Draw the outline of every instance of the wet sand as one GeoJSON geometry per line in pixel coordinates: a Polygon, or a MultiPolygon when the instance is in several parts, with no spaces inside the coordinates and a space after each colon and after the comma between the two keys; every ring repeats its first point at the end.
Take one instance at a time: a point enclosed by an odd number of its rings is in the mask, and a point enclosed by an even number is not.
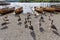
{"type": "MultiPolygon", "coordinates": [[[[25,14],[21,14],[20,17],[21,15],[21,19],[22,25],[20,25],[22,26],[18,25],[18,20],[17,22],[18,18],[17,16],[16,18],[14,14],[9,14],[8,17],[10,24],[8,24],[8,28],[3,30],[0,30],[0,40],[34,40],[30,34],[31,30],[29,28],[25,28],[24,23],[24,19],[28,16],[25,14]]],[[[50,25],[51,21],[49,21],[49,16],[48,18],[49,14],[48,12],[47,15],[48,16],[45,16],[43,15],[45,22],[42,22],[42,26],[40,27],[43,27],[45,31],[44,32],[40,32],[39,27],[39,19],[41,16],[37,17],[39,18],[35,18],[34,17],[33,13],[31,16],[32,19],[31,19],[34,30],[36,36],[36,40],[60,40],[60,36],[57,35],[53,33],[51,29],[49,29],[51,25],[51,23],[50,25]]],[[[54,15],[50,18],[54,20],[54,24],[58,30],[59,35],[60,33],[60,14],[52,14],[54,15]]],[[[3,20],[3,19],[5,15],[4,16],[0,16],[0,27],[1,28],[4,26],[1,26],[1,23],[5,22],[3,20]]]]}

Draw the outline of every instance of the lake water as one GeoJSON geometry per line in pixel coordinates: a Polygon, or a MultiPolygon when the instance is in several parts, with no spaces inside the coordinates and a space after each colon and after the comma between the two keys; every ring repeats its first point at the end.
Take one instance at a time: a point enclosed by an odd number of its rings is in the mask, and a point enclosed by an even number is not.
{"type": "MultiPolygon", "coordinates": [[[[23,7],[23,13],[27,13],[28,12],[33,13],[32,10],[34,10],[34,6],[40,7],[40,6],[44,7],[49,6],[52,4],[60,4],[60,3],[44,3],[46,2],[42,3],[44,2],[36,3],[25,3],[15,2],[11,2],[10,1],[11,5],[7,5],[10,7],[15,7],[16,8],[23,7]]],[[[0,8],[2,7],[1,5],[0,8]]],[[[6,6],[2,6],[5,7],[6,7],[6,6]]]]}

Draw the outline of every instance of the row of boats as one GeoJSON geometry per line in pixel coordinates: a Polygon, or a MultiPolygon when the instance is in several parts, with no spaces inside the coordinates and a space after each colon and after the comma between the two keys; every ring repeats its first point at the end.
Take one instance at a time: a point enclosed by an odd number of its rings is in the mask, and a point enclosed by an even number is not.
{"type": "Polygon", "coordinates": [[[60,12],[60,6],[59,8],[57,7],[34,7],[35,11],[39,13],[48,12],[60,12]]]}
{"type": "MultiPolygon", "coordinates": [[[[15,7],[10,8],[8,7],[0,9],[0,14],[4,15],[5,14],[12,13],[10,12],[15,12],[15,14],[21,14],[23,11],[23,7],[22,7],[15,9],[15,7]]],[[[39,12],[37,13],[49,12],[60,12],[60,8],[52,7],[34,7],[34,11],[39,12]]]]}
{"type": "Polygon", "coordinates": [[[14,14],[18,14],[23,12],[23,7],[17,8],[15,11],[15,7],[10,8],[8,7],[0,9],[0,14],[3,15],[14,12],[16,13],[14,14]]]}

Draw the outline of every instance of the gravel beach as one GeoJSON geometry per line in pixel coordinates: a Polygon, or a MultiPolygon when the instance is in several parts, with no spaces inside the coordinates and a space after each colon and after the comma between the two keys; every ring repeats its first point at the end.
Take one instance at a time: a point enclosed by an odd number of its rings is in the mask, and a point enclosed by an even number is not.
{"type": "MultiPolygon", "coordinates": [[[[2,16],[0,16],[0,35],[0,40],[60,40],[60,36],[59,36],[54,33],[53,32],[51,28],[50,30],[51,26],[51,21],[49,21],[49,13],[46,13],[47,16],[43,15],[44,19],[45,22],[42,22],[42,23],[41,27],[45,30],[42,32],[40,31],[39,26],[39,20],[41,16],[39,15],[36,19],[35,17],[32,13],[31,16],[31,22],[33,26],[35,35],[35,39],[32,37],[30,33],[31,33],[31,30],[29,28],[25,28],[24,21],[27,16],[27,14],[20,14],[22,24],[20,25],[22,26],[18,25],[18,20],[17,22],[18,18],[18,16],[17,18],[14,14],[10,13],[12,14],[8,14],[8,18],[10,23],[7,25],[9,27],[6,29],[1,30],[2,27],[5,27],[3,26],[1,26],[2,23],[4,22],[3,19],[6,15],[2,16]]],[[[58,30],[59,35],[60,33],[60,14],[59,13],[57,14],[51,14],[54,16],[51,16],[51,19],[54,20],[53,24],[55,25],[58,30]]]]}

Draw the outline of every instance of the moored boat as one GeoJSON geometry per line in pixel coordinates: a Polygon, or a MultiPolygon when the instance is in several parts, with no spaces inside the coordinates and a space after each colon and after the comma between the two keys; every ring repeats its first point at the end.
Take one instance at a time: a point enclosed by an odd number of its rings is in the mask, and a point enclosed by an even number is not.
{"type": "Polygon", "coordinates": [[[47,12],[55,12],[55,8],[51,7],[45,7],[43,10],[47,12]]]}
{"type": "Polygon", "coordinates": [[[51,5],[51,7],[54,7],[56,12],[60,12],[60,4],[54,4],[56,5],[51,5]]]}
{"type": "Polygon", "coordinates": [[[38,7],[34,7],[34,10],[39,13],[42,13],[43,11],[43,7],[39,7],[38,9],[38,7]]]}
{"type": "Polygon", "coordinates": [[[15,14],[21,14],[23,11],[23,7],[19,7],[21,8],[17,8],[15,11],[15,14]]]}
{"type": "Polygon", "coordinates": [[[10,13],[14,11],[15,9],[15,7],[10,8],[8,7],[0,9],[0,14],[2,14],[2,15],[10,13]]]}
{"type": "Polygon", "coordinates": [[[56,12],[60,12],[60,8],[56,8],[55,12],[56,10],[56,12]]]}

